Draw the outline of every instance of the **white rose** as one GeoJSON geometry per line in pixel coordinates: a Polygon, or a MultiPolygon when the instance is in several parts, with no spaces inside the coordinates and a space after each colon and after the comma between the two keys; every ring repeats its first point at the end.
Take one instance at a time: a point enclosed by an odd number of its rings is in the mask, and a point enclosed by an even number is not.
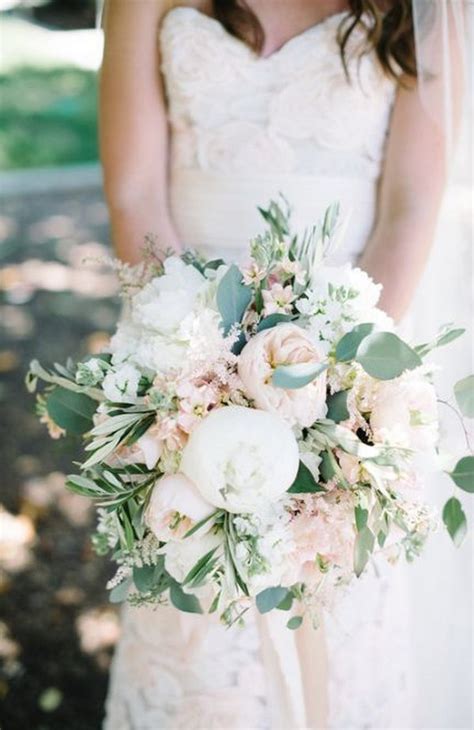
{"type": "Polygon", "coordinates": [[[132,364],[126,363],[113,370],[109,370],[104,379],[102,385],[103,392],[109,401],[118,402],[134,402],[136,397],[141,374],[132,364]]]}
{"type": "Polygon", "coordinates": [[[166,259],[164,263],[165,274],[155,278],[136,295],[132,302],[132,318],[135,323],[162,334],[171,334],[176,331],[182,321],[193,309],[197,302],[198,296],[205,287],[206,281],[202,274],[193,266],[186,264],[178,257],[173,256],[166,259]]]}
{"type": "Polygon", "coordinates": [[[299,455],[297,442],[289,426],[277,416],[266,412],[237,406],[228,406],[211,412],[193,431],[183,451],[181,469],[196,485],[203,497],[217,507],[233,512],[255,512],[266,502],[275,500],[290,487],[296,476],[299,463],[299,455]]]}
{"type": "Polygon", "coordinates": [[[438,436],[438,414],[436,392],[432,384],[413,373],[395,380],[380,383],[376,393],[374,404],[370,418],[370,422],[375,442],[387,442],[397,446],[407,447],[422,452],[434,450],[438,436]]]}
{"type": "Polygon", "coordinates": [[[165,567],[168,572],[177,582],[181,583],[200,559],[210,551],[222,545],[222,535],[218,533],[210,532],[203,535],[194,535],[179,541],[170,541],[158,551],[165,556],[165,567]]]}
{"type": "Polygon", "coordinates": [[[145,522],[158,539],[165,542],[174,539],[181,539],[199,521],[211,515],[214,510],[213,506],[203,499],[191,481],[182,474],[178,473],[161,477],[156,483],[153,489],[145,517],[145,522]]]}
{"type": "Polygon", "coordinates": [[[292,425],[310,427],[316,420],[325,416],[327,411],[326,400],[326,374],[323,373],[306,386],[296,389],[286,389],[274,386],[271,381],[273,370],[279,365],[302,363],[319,363],[323,357],[304,331],[298,326],[288,323],[263,331],[254,336],[242,350],[238,363],[238,371],[246,392],[255,402],[256,406],[261,409],[276,412],[292,425]]]}

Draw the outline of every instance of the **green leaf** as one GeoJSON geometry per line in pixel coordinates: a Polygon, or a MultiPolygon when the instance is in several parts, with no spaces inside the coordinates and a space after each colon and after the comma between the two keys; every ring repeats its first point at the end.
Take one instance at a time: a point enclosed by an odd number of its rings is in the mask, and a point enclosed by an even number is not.
{"type": "Polygon", "coordinates": [[[257,332],[259,332],[272,328],[281,323],[291,321],[292,317],[291,315],[280,313],[273,313],[261,320],[257,327],[257,332]]]}
{"type": "Polygon", "coordinates": [[[219,283],[216,296],[218,308],[221,315],[224,329],[224,334],[228,334],[233,325],[241,322],[244,313],[251,301],[252,297],[251,289],[242,283],[242,274],[239,268],[233,263],[219,283]]]}
{"type": "MultiPolygon", "coordinates": [[[[209,564],[215,563],[212,559],[217,549],[217,545],[209,551],[199,559],[196,563],[190,570],[183,581],[183,585],[189,584],[194,582],[197,576],[199,576],[203,571],[209,564]]],[[[204,571],[204,575],[207,573],[204,571]]]]}
{"type": "Polygon", "coordinates": [[[290,365],[283,365],[279,366],[273,371],[272,380],[272,385],[285,389],[297,389],[306,386],[314,380],[326,370],[328,366],[326,363],[297,363],[290,365]]]}
{"type": "Polygon", "coordinates": [[[373,331],[374,325],[370,323],[364,323],[356,326],[348,333],[343,336],[336,346],[336,360],[340,362],[347,362],[353,360],[356,356],[358,347],[365,337],[366,337],[373,331]]]}
{"type": "Polygon", "coordinates": [[[469,418],[474,418],[474,373],[457,382],[454,387],[454,392],[456,400],[462,414],[469,418]]]}
{"type": "Polygon", "coordinates": [[[335,476],[336,472],[334,465],[334,457],[331,453],[327,451],[320,452],[321,462],[319,468],[320,476],[323,482],[327,483],[335,476]]]}
{"type": "Polygon", "coordinates": [[[466,517],[460,502],[456,497],[453,497],[448,500],[444,506],[442,514],[443,521],[453,542],[457,548],[460,546],[465,536],[467,529],[467,522],[466,517]]]}
{"type": "Polygon", "coordinates": [[[51,392],[47,398],[46,405],[48,413],[52,420],[60,427],[65,429],[67,433],[76,434],[80,435],[90,430],[93,425],[92,417],[97,409],[97,402],[84,394],[76,392],[57,386],[51,392]]]}
{"type": "Polygon", "coordinates": [[[290,610],[293,604],[294,598],[294,594],[290,591],[289,590],[287,594],[284,598],[277,606],[278,611],[279,610],[286,611],[290,610]]]}
{"type": "Polygon", "coordinates": [[[375,537],[371,530],[366,525],[358,534],[355,541],[354,560],[354,570],[357,577],[360,577],[366,566],[375,544],[375,537]]]}
{"type": "Polygon", "coordinates": [[[219,258],[208,261],[207,264],[206,262],[204,269],[216,270],[222,266],[226,263],[223,259],[219,258]]]}
{"type": "Polygon", "coordinates": [[[436,346],[439,347],[444,346],[452,342],[457,339],[465,333],[465,328],[458,328],[456,329],[449,329],[443,334],[438,337],[436,341],[436,346]]]}
{"type": "Polygon", "coordinates": [[[287,623],[287,628],[291,630],[295,630],[299,628],[301,625],[303,621],[303,617],[301,616],[292,616],[287,623]]]}
{"type": "Polygon", "coordinates": [[[390,380],[399,376],[405,371],[418,367],[422,362],[419,355],[396,335],[389,332],[374,332],[366,337],[360,344],[357,351],[356,360],[369,375],[380,380],[390,380]]]}
{"type": "Polygon", "coordinates": [[[464,491],[470,493],[474,493],[474,456],[470,455],[460,459],[456,465],[454,470],[449,474],[457,486],[464,491]]]}
{"type": "Polygon", "coordinates": [[[300,460],[297,475],[292,485],[287,491],[290,493],[306,493],[325,492],[325,490],[315,479],[308,467],[300,460]]]}
{"type": "Polygon", "coordinates": [[[135,586],[139,592],[146,593],[151,590],[156,580],[156,575],[161,573],[161,568],[153,565],[145,565],[141,567],[133,567],[133,579],[135,586]]]}
{"type": "Polygon", "coordinates": [[[280,586],[267,588],[256,595],[256,605],[258,610],[262,615],[278,607],[286,597],[289,589],[280,586]]]}
{"type": "Polygon", "coordinates": [[[366,527],[368,520],[368,510],[363,508],[359,504],[355,508],[355,517],[356,527],[359,532],[366,527]]]}
{"type": "Polygon", "coordinates": [[[203,614],[203,611],[198,600],[194,595],[185,593],[177,582],[172,582],[170,586],[170,599],[173,606],[183,612],[203,614]]]}
{"type": "Polygon", "coordinates": [[[116,586],[110,591],[109,596],[109,601],[112,603],[122,603],[127,599],[129,591],[132,581],[133,580],[129,577],[116,586]]]}
{"type": "Polygon", "coordinates": [[[349,391],[341,391],[329,396],[327,401],[328,411],[326,417],[336,423],[339,423],[349,418],[349,412],[347,406],[347,400],[349,391]]]}

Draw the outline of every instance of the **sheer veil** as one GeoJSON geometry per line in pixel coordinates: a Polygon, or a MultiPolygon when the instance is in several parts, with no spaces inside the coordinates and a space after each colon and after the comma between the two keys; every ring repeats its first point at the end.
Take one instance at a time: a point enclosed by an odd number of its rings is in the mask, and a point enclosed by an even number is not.
{"type": "MultiPolygon", "coordinates": [[[[472,47],[474,4],[466,0],[413,0],[413,9],[419,90],[423,108],[444,134],[448,181],[431,256],[412,309],[412,331],[415,341],[434,333],[441,324],[451,322],[466,327],[468,333],[445,351],[439,350],[435,356],[443,368],[438,377],[442,398],[452,403],[452,386],[459,379],[473,372],[472,347],[473,296],[472,277],[473,265],[472,193],[473,51],[472,47]]],[[[473,681],[473,542],[474,514],[471,497],[463,500],[471,531],[461,549],[454,548],[442,531],[433,538],[424,556],[409,569],[412,640],[415,675],[415,728],[470,728],[473,722],[471,696],[473,681]]],[[[444,435],[450,451],[458,455],[466,446],[462,428],[446,407],[440,406],[444,435]]],[[[427,486],[428,495],[439,508],[452,488],[447,477],[427,486]]]]}

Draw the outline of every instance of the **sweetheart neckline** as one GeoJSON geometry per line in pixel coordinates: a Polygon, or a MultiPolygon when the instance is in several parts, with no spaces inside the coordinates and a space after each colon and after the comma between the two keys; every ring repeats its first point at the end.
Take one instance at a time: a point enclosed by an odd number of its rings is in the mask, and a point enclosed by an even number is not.
{"type": "Polygon", "coordinates": [[[197,8],[190,6],[175,6],[168,11],[163,18],[162,23],[173,14],[187,12],[195,15],[213,25],[220,33],[225,38],[233,42],[247,52],[254,61],[261,63],[270,62],[281,55],[295,44],[309,36],[326,28],[334,20],[340,20],[345,16],[349,14],[349,10],[340,11],[327,16],[318,22],[308,27],[299,33],[293,36],[277,49],[270,54],[266,56],[259,55],[242,40],[229,32],[218,19],[205,13],[197,8]]]}

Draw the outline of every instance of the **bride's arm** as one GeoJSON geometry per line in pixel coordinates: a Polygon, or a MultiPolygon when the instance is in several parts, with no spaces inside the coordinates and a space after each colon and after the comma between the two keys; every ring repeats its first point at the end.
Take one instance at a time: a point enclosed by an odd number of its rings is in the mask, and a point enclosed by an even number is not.
{"type": "Polygon", "coordinates": [[[119,257],[134,264],[139,260],[146,233],[157,234],[159,246],[179,248],[179,241],[171,220],[168,203],[168,130],[161,76],[159,71],[158,32],[159,23],[169,4],[164,0],[107,0],[104,16],[105,49],[100,78],[99,118],[101,158],[104,176],[104,191],[110,214],[113,243],[119,257]]]}
{"type": "Polygon", "coordinates": [[[376,222],[373,232],[359,261],[359,265],[384,286],[380,305],[397,320],[404,316],[414,294],[428,256],[433,239],[445,183],[444,145],[441,131],[427,116],[421,105],[418,92],[400,87],[397,93],[388,140],[386,158],[380,187],[376,222]]]}

